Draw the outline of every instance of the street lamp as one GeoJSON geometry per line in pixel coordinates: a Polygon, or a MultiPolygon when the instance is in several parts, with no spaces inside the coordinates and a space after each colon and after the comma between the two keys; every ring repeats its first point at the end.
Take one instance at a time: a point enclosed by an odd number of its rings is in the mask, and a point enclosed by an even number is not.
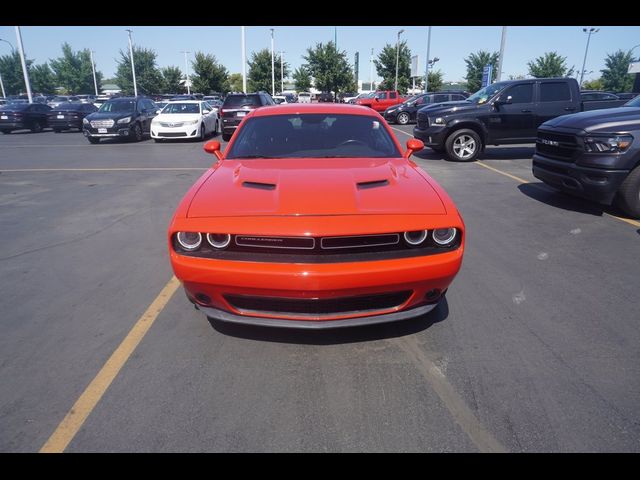
{"type": "Polygon", "coordinates": [[[280,51],[281,56],[280,61],[281,59],[281,93],[280,91],[281,95],[284,90],[284,85],[283,81],[284,77],[283,72],[284,72],[283,65],[283,54],[286,52],[284,51],[280,51]]]}
{"type": "Polygon", "coordinates": [[[5,42],[9,44],[12,50],[12,53],[15,53],[15,50],[12,44],[12,43],[7,40],[3,39],[0,39],[0,41],[1,41],[5,42]]]}
{"type": "Polygon", "coordinates": [[[374,50],[372,47],[371,51],[370,64],[370,90],[372,91],[374,90],[373,85],[373,60],[374,50]]]}
{"type": "Polygon", "coordinates": [[[397,92],[398,86],[398,76],[399,56],[399,45],[400,35],[404,32],[404,28],[397,32],[397,47],[396,64],[395,85],[394,90],[396,90],[397,92]]]}
{"type": "MultiPolygon", "coordinates": [[[[640,44],[636,45],[630,49],[629,53],[630,51],[630,55],[631,54],[635,48],[640,47],[640,44]]],[[[633,62],[633,56],[631,57],[632,59],[633,62]]]]}
{"type": "Polygon", "coordinates": [[[95,63],[93,57],[93,50],[90,50],[90,57],[92,68],[93,77],[94,83],[95,93],[97,97],[99,95],[98,90],[96,77],[95,68],[95,63]]]}
{"type": "Polygon", "coordinates": [[[134,93],[136,97],[138,96],[135,69],[134,60],[133,56],[132,41],[131,36],[132,30],[128,29],[127,28],[129,43],[130,59],[131,63],[133,80],[134,88],[134,93]]]}
{"type": "Polygon", "coordinates": [[[192,52],[188,51],[181,51],[181,53],[184,53],[185,61],[185,71],[186,77],[185,84],[187,87],[188,94],[190,94],[190,90],[189,71],[187,57],[188,54],[192,52]]]}
{"type": "Polygon", "coordinates": [[[586,60],[589,46],[590,38],[591,35],[597,33],[599,30],[599,28],[590,27],[592,28],[583,28],[583,32],[588,34],[588,38],[585,50],[585,53],[582,67],[581,72],[581,76],[579,85],[582,86],[582,83],[584,75],[586,60]]]}
{"type": "Polygon", "coordinates": [[[243,89],[243,93],[246,93],[247,89],[246,68],[246,54],[245,31],[245,27],[241,25],[241,39],[242,61],[242,71],[243,89]]]}
{"type": "Polygon", "coordinates": [[[25,57],[24,50],[20,28],[19,26],[15,26],[16,35],[23,74],[28,97],[29,103],[33,103],[33,100],[30,83],[28,71],[25,57]]]}
{"type": "Polygon", "coordinates": [[[275,29],[271,28],[271,46],[272,68],[272,96],[275,95],[275,69],[274,64],[275,66],[274,51],[274,30],[275,29]]]}

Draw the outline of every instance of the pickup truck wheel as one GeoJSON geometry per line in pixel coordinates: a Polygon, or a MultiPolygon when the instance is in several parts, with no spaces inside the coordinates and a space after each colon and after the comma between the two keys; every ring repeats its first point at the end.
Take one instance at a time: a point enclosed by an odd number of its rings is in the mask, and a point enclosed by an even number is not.
{"type": "Polygon", "coordinates": [[[479,135],[474,131],[470,129],[462,129],[453,132],[447,139],[445,143],[445,147],[448,157],[452,160],[466,162],[474,161],[477,157],[481,150],[482,144],[479,135]]]}
{"type": "Polygon", "coordinates": [[[623,182],[616,196],[615,204],[625,212],[625,213],[634,218],[640,218],[640,166],[637,166],[627,177],[623,182]]]}
{"type": "Polygon", "coordinates": [[[402,112],[398,114],[396,118],[396,122],[401,125],[405,125],[409,123],[410,118],[408,113],[404,112],[402,112]]]}

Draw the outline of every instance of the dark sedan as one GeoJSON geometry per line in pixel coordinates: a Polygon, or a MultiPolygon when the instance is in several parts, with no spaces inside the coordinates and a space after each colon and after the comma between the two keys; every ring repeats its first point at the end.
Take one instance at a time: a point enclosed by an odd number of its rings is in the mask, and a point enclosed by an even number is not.
{"type": "Polygon", "coordinates": [[[89,114],[97,111],[99,109],[92,104],[86,103],[69,103],[67,104],[62,104],[48,113],[48,126],[52,128],[54,132],[58,133],[64,130],[77,129],[82,130],[83,126],[83,119],[89,114]]]}
{"type": "Polygon", "coordinates": [[[8,134],[12,131],[16,130],[29,129],[35,133],[42,131],[47,125],[47,114],[51,111],[50,107],[44,104],[36,103],[10,103],[0,107],[0,130],[4,134],[8,134]]]}
{"type": "Polygon", "coordinates": [[[383,113],[383,117],[390,123],[397,123],[401,125],[405,125],[411,122],[416,122],[417,112],[418,110],[428,104],[463,100],[468,97],[468,93],[458,92],[453,93],[447,92],[439,92],[420,94],[410,98],[401,104],[391,106],[383,113]]]}

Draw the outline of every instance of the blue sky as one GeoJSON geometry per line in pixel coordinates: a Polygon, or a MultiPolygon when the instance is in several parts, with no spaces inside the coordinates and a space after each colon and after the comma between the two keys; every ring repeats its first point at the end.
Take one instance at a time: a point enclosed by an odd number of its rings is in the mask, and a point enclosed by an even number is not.
{"type": "MultiPolygon", "coordinates": [[[[87,48],[94,50],[97,67],[107,77],[114,76],[119,49],[127,50],[127,28],[133,29],[133,40],[136,45],[156,50],[159,67],[175,65],[184,70],[184,50],[201,51],[212,54],[233,73],[241,71],[240,26],[177,27],[169,26],[23,26],[21,28],[26,55],[38,64],[61,55],[61,44],[66,41],[76,50],[87,48]]],[[[567,65],[581,69],[587,38],[581,26],[508,26],[503,72],[503,80],[510,75],[527,74],[527,62],[552,50],[567,57],[567,65]]],[[[435,68],[443,71],[446,81],[463,80],[466,71],[463,59],[470,53],[481,50],[499,51],[502,30],[500,26],[434,26],[432,30],[430,56],[441,58],[435,68]]],[[[427,27],[415,26],[337,26],[338,49],[347,51],[349,60],[353,63],[356,50],[360,55],[360,80],[369,81],[371,47],[376,55],[386,43],[395,44],[398,30],[404,29],[401,39],[407,40],[413,55],[419,54],[422,71],[426,55],[427,27]]],[[[284,59],[294,68],[302,65],[306,47],[334,39],[334,26],[246,26],[247,53],[270,47],[270,27],[275,29],[275,50],[285,50],[284,59]]],[[[599,78],[606,54],[621,49],[626,50],[640,43],[640,26],[592,26],[601,28],[599,32],[592,35],[585,69],[594,73],[585,75],[585,79],[599,78]]],[[[14,26],[0,26],[0,37],[17,46],[14,26]]],[[[7,43],[0,41],[0,56],[9,53],[11,49],[7,43]]],[[[640,52],[639,46],[634,52],[636,59],[640,52]]]]}

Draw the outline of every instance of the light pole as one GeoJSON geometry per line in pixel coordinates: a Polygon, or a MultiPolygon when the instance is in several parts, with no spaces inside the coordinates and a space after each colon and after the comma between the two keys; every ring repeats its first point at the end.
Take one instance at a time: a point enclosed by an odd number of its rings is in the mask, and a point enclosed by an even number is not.
{"type": "MultiPolygon", "coordinates": [[[[433,66],[436,62],[440,60],[438,57],[434,57],[434,58],[428,61],[427,64],[427,79],[429,71],[433,66]]],[[[425,88],[425,93],[427,93],[426,86],[425,88]]]]}
{"type": "Polygon", "coordinates": [[[27,67],[25,59],[24,50],[21,34],[19,26],[15,26],[16,35],[17,39],[19,53],[22,66],[25,83],[26,86],[29,103],[33,103],[31,88],[29,78],[27,67]]]}
{"type": "MultiPolygon", "coordinates": [[[[1,71],[0,74],[0,87],[2,91],[2,94],[3,98],[6,98],[6,93],[4,87],[4,85],[2,80],[1,71]]],[[[9,41],[2,39],[0,39],[0,41],[3,41],[9,44],[12,50],[12,55],[15,51],[13,46],[9,41]]]]}
{"type": "Polygon", "coordinates": [[[592,27],[588,29],[587,28],[583,28],[583,32],[588,34],[588,38],[585,50],[585,53],[582,67],[581,71],[581,75],[579,85],[581,88],[584,75],[585,68],[587,55],[589,46],[590,38],[591,35],[596,33],[600,30],[597,28],[592,27]]]}
{"type": "Polygon", "coordinates": [[[271,46],[272,68],[272,96],[275,95],[275,72],[274,45],[274,30],[275,29],[271,28],[271,46]]]}
{"type": "Polygon", "coordinates": [[[128,29],[127,28],[129,43],[130,59],[131,63],[133,80],[134,88],[134,94],[136,97],[138,96],[135,69],[134,60],[133,56],[132,41],[131,36],[132,30],[128,29]]]}
{"type": "Polygon", "coordinates": [[[425,74],[424,89],[424,93],[427,93],[428,89],[428,81],[429,59],[430,51],[431,31],[432,27],[430,26],[429,25],[428,30],[427,48],[426,57],[426,69],[425,74]]]}
{"type": "MultiPolygon", "coordinates": [[[[629,53],[631,54],[635,48],[636,48],[640,47],[640,44],[639,44],[637,45],[636,45],[630,49],[629,53]]],[[[633,55],[631,58],[633,62],[633,55]]]]}
{"type": "Polygon", "coordinates": [[[190,94],[190,89],[189,72],[187,56],[187,55],[192,52],[188,51],[183,51],[180,53],[184,53],[185,61],[185,71],[186,77],[185,84],[187,87],[188,94],[190,94]]]}
{"type": "Polygon", "coordinates": [[[245,28],[243,25],[241,28],[241,39],[242,61],[242,69],[243,89],[243,93],[246,93],[247,89],[246,70],[246,53],[245,32],[245,28]]]}
{"type": "Polygon", "coordinates": [[[502,29],[501,44],[498,63],[498,71],[496,77],[496,82],[501,80],[501,76],[504,52],[506,40],[506,31],[507,27],[503,25],[502,29]]]}
{"type": "Polygon", "coordinates": [[[93,50],[90,50],[90,57],[91,61],[92,69],[94,83],[95,93],[97,97],[98,95],[98,90],[96,76],[95,69],[95,65],[93,57],[93,50]]]}
{"type": "Polygon", "coordinates": [[[396,68],[394,90],[396,90],[397,92],[398,86],[398,77],[399,57],[399,45],[400,35],[404,32],[404,28],[397,32],[397,43],[396,68]]]}
{"type": "Polygon", "coordinates": [[[371,51],[370,64],[370,90],[372,91],[374,90],[373,85],[373,60],[374,50],[372,47],[371,51]]]}
{"type": "Polygon", "coordinates": [[[283,71],[284,73],[283,64],[283,54],[285,53],[284,51],[280,51],[281,56],[280,61],[281,59],[281,93],[280,91],[281,95],[284,90],[284,84],[283,80],[284,78],[283,71]]]}

